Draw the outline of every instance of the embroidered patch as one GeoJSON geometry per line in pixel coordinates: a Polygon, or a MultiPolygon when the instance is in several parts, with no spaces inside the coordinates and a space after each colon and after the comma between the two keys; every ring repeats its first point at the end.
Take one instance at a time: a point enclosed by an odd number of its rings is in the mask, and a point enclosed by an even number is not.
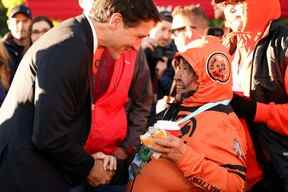
{"type": "Polygon", "coordinates": [[[217,81],[223,83],[227,82],[229,80],[231,73],[231,65],[229,61],[229,60],[225,54],[220,52],[215,52],[217,53],[213,53],[208,57],[206,65],[207,67],[207,71],[209,75],[209,76],[212,80],[217,81]]]}
{"type": "Polygon", "coordinates": [[[239,143],[238,139],[233,139],[233,149],[236,154],[238,158],[243,159],[244,159],[244,153],[241,146],[240,141],[239,143]]]}

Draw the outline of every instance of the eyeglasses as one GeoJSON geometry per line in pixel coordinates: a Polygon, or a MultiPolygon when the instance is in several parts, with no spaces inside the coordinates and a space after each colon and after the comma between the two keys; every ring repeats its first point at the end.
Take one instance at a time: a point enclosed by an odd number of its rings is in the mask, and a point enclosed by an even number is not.
{"type": "Polygon", "coordinates": [[[176,36],[180,34],[179,33],[183,32],[187,29],[186,28],[196,29],[198,27],[192,26],[182,26],[184,27],[180,27],[173,29],[171,29],[171,31],[172,35],[176,36]]]}
{"type": "Polygon", "coordinates": [[[43,34],[47,32],[48,31],[49,31],[48,27],[47,29],[37,30],[38,29],[32,30],[32,32],[30,33],[37,34],[43,34]]]}

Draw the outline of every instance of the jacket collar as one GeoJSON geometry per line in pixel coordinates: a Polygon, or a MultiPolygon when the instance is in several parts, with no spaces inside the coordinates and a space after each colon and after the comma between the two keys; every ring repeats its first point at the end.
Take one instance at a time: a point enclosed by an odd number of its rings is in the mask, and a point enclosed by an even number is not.
{"type": "Polygon", "coordinates": [[[90,25],[88,20],[85,15],[80,15],[75,18],[77,22],[81,25],[81,29],[82,29],[85,35],[85,38],[84,39],[87,45],[93,54],[93,45],[94,47],[93,38],[93,33],[90,25]]]}

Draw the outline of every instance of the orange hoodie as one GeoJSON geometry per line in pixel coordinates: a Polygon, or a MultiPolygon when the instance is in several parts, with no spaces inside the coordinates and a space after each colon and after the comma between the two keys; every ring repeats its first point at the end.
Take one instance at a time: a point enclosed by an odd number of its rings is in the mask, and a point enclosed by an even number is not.
{"type": "MultiPolygon", "coordinates": [[[[182,138],[188,146],[181,160],[177,163],[164,159],[152,160],[144,167],[136,178],[133,186],[132,191],[137,192],[198,192],[202,191],[216,192],[220,191],[233,192],[245,191],[246,167],[246,147],[245,132],[239,120],[233,112],[225,112],[209,110],[201,113],[195,116],[195,120],[190,121],[188,125],[184,124],[182,129],[195,126],[193,134],[191,132],[183,134],[182,138]]],[[[204,104],[230,99],[232,98],[230,59],[228,55],[217,38],[207,37],[198,47],[190,49],[177,57],[182,57],[192,66],[198,77],[199,86],[194,95],[184,100],[183,104],[186,108],[205,105],[204,104]]],[[[177,116],[180,118],[186,112],[180,111],[177,116]]]]}

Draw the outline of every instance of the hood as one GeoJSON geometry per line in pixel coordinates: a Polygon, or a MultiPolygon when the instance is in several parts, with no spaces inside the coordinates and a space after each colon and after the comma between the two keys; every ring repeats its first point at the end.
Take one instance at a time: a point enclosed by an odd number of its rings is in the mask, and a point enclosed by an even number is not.
{"type": "Polygon", "coordinates": [[[281,9],[279,0],[265,0],[267,1],[259,0],[246,0],[247,4],[247,22],[245,27],[243,31],[246,32],[258,33],[261,32],[263,33],[270,22],[271,21],[280,17],[281,15],[281,9]]]}
{"type": "Polygon", "coordinates": [[[229,54],[227,49],[221,44],[219,39],[215,37],[210,36],[202,39],[202,42],[198,41],[198,45],[191,48],[182,53],[177,53],[176,59],[182,57],[191,65],[193,69],[196,73],[198,77],[199,86],[195,93],[191,96],[183,100],[183,106],[188,106],[190,107],[203,105],[207,103],[220,101],[228,99],[232,99],[232,92],[231,69],[231,58],[229,54]]]}

